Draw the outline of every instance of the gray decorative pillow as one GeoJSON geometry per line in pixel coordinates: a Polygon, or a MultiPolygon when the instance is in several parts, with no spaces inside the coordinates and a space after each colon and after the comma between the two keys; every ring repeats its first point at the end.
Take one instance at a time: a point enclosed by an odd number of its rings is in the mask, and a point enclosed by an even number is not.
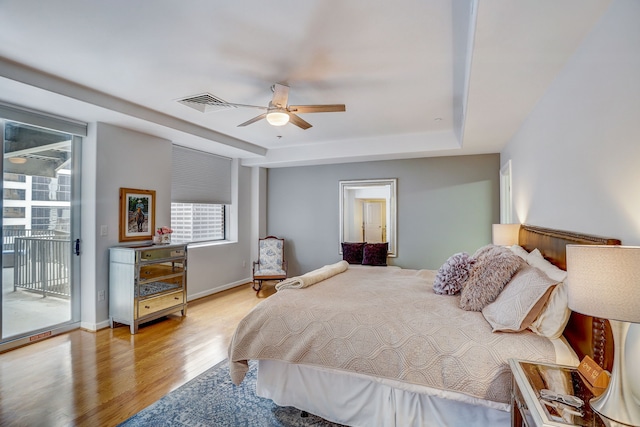
{"type": "Polygon", "coordinates": [[[438,271],[433,284],[433,289],[436,294],[447,295],[453,295],[458,293],[462,289],[464,282],[468,279],[470,269],[476,261],[464,252],[453,254],[442,266],[438,271]]]}
{"type": "Polygon", "coordinates": [[[469,272],[469,277],[465,283],[461,292],[460,307],[465,310],[472,311],[480,311],[488,304],[494,301],[512,277],[526,262],[508,248],[494,245],[488,245],[479,249],[473,256],[476,262],[469,272]]]}

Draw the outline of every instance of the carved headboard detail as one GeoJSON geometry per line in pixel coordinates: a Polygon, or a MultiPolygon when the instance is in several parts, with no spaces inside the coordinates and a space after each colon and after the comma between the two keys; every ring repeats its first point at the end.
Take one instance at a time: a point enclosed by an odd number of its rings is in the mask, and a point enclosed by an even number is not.
{"type": "MultiPolygon", "coordinates": [[[[586,354],[592,357],[601,367],[611,371],[613,360],[613,340],[608,322],[604,319],[587,316],[573,312],[564,333],[565,337],[581,360],[586,354]]],[[[566,244],[590,245],[620,245],[621,241],[616,239],[526,225],[522,225],[519,232],[519,244],[529,252],[537,248],[547,260],[566,271],[566,244]]]]}

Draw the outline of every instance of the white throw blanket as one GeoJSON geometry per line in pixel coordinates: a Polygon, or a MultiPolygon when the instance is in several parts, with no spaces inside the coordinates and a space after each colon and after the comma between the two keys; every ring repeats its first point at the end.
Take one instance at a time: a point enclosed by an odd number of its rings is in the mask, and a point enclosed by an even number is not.
{"type": "Polygon", "coordinates": [[[343,260],[337,263],[324,266],[320,268],[307,273],[301,276],[298,276],[286,279],[275,286],[276,290],[278,291],[282,289],[299,289],[307,287],[334,276],[347,270],[349,265],[347,262],[343,260]]]}

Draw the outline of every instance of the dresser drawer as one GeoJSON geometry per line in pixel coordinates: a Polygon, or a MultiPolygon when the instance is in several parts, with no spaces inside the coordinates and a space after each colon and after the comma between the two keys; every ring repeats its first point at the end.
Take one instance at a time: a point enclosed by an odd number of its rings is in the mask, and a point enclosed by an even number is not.
{"type": "Polygon", "coordinates": [[[138,318],[141,318],[150,314],[184,303],[184,292],[183,291],[167,294],[157,297],[146,299],[138,302],[138,318]]]}
{"type": "Polygon", "coordinates": [[[139,281],[151,281],[158,278],[177,274],[180,275],[184,272],[184,264],[181,260],[177,262],[168,262],[162,263],[141,265],[139,269],[139,281]]]}
{"type": "Polygon", "coordinates": [[[183,247],[168,247],[164,248],[160,247],[154,247],[146,250],[142,250],[138,252],[139,257],[139,261],[143,262],[171,258],[184,258],[186,254],[186,249],[183,247]]]}

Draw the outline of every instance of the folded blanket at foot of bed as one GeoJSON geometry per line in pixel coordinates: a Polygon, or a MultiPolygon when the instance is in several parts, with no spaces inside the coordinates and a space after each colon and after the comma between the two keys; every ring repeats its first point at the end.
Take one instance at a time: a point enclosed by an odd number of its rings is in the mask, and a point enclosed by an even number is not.
{"type": "Polygon", "coordinates": [[[320,268],[307,273],[303,275],[286,279],[276,285],[276,290],[287,289],[299,289],[307,287],[334,276],[347,270],[349,264],[344,260],[337,263],[324,266],[320,268]]]}

